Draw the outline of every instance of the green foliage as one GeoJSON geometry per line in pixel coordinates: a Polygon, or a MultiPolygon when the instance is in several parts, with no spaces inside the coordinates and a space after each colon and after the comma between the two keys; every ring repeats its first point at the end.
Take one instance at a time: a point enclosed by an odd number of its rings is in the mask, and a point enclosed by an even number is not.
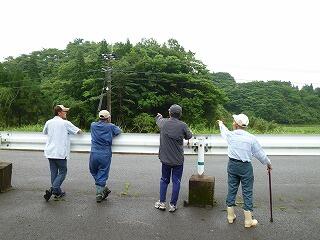
{"type": "Polygon", "coordinates": [[[26,125],[18,127],[9,127],[1,129],[1,131],[13,131],[30,132],[42,132],[44,126],[41,124],[37,124],[35,125],[26,125]]]}
{"type": "Polygon", "coordinates": [[[136,132],[143,133],[151,133],[156,131],[155,120],[155,118],[146,113],[142,113],[133,119],[133,123],[134,129],[136,132]]]}
{"type": "Polygon", "coordinates": [[[256,131],[260,133],[265,133],[274,131],[277,127],[278,129],[278,124],[277,124],[273,121],[267,121],[261,118],[256,117],[252,117],[251,116],[249,125],[250,129],[254,129],[256,131]]]}
{"type": "MultiPolygon", "coordinates": [[[[63,104],[72,108],[67,118],[83,129],[89,129],[90,123],[96,119],[98,104],[100,100],[100,96],[106,93],[105,79],[112,79],[112,118],[115,123],[130,131],[147,132],[157,132],[154,121],[154,117],[158,112],[166,116],[170,105],[175,104],[181,105],[183,109],[182,120],[200,131],[215,131],[216,127],[215,120],[220,119],[230,122],[230,113],[237,113],[244,112],[248,114],[256,131],[271,131],[275,128],[273,122],[284,124],[291,124],[320,123],[320,88],[314,89],[312,85],[304,87],[300,90],[285,82],[258,82],[237,84],[232,76],[228,73],[210,73],[202,62],[195,58],[195,54],[185,50],[175,39],[169,39],[166,43],[160,44],[153,39],[145,39],[134,45],[128,40],[123,43],[119,42],[112,45],[104,40],[98,43],[86,41],[82,39],[76,39],[67,45],[65,49],[45,49],[15,58],[10,57],[0,64],[0,127],[16,127],[30,125],[42,124],[52,116],[52,107],[57,104],[63,104]],[[114,53],[116,60],[106,60],[105,55],[114,53]]],[[[106,100],[104,96],[102,103],[102,108],[106,108],[106,100]]]]}
{"type": "Polygon", "coordinates": [[[246,83],[235,83],[233,79],[225,73],[212,73],[212,82],[225,91],[229,100],[223,105],[230,113],[237,113],[246,112],[250,118],[255,117],[271,122],[273,121],[280,124],[304,124],[302,123],[315,124],[320,123],[320,98],[318,93],[318,89],[313,89],[312,85],[308,86],[304,86],[301,90],[292,86],[290,82],[269,81],[267,82],[258,81],[246,83]]]}
{"type": "Polygon", "coordinates": [[[189,126],[191,131],[192,131],[193,134],[220,134],[220,131],[218,125],[210,127],[208,127],[203,124],[199,124],[195,125],[191,125],[189,126]]]}
{"type": "Polygon", "coordinates": [[[320,133],[320,125],[279,125],[278,127],[269,132],[269,133],[276,134],[315,134],[319,135],[320,133]]]}

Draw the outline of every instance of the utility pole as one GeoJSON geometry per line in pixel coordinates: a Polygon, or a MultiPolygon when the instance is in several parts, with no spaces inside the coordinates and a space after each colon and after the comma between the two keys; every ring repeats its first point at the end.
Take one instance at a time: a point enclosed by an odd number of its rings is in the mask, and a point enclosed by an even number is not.
{"type": "Polygon", "coordinates": [[[111,89],[112,91],[111,82],[111,73],[112,69],[110,68],[109,67],[107,73],[106,71],[107,79],[107,109],[111,115],[111,89]]]}
{"type": "Polygon", "coordinates": [[[112,83],[112,77],[111,79],[112,68],[109,63],[110,63],[110,61],[115,59],[114,55],[111,53],[107,53],[109,54],[102,54],[103,59],[107,62],[106,67],[104,68],[102,68],[102,70],[105,74],[105,78],[103,87],[102,92],[100,96],[100,100],[98,110],[99,112],[103,106],[103,99],[106,94],[107,105],[107,109],[110,113],[111,115],[111,109],[112,103],[111,105],[112,83]]]}

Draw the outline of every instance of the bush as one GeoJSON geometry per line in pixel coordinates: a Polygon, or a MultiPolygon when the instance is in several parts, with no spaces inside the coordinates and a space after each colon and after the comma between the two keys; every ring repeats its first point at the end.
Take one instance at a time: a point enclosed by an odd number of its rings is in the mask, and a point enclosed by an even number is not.
{"type": "Polygon", "coordinates": [[[133,119],[133,123],[134,129],[136,132],[143,133],[150,133],[158,131],[155,123],[155,118],[150,115],[146,113],[142,113],[133,119]]]}
{"type": "Polygon", "coordinates": [[[279,126],[273,121],[267,121],[261,118],[257,117],[251,117],[250,120],[249,127],[254,130],[255,130],[260,133],[264,133],[269,132],[277,128],[279,126]]]}

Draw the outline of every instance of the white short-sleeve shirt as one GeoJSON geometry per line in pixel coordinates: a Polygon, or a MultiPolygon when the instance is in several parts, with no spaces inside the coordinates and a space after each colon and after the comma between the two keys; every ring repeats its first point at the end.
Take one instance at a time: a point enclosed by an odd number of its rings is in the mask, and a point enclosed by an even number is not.
{"type": "Polygon", "coordinates": [[[46,158],[61,159],[69,159],[70,149],[70,134],[77,134],[80,129],[67,120],[65,120],[58,116],[55,117],[47,121],[44,126],[43,133],[47,135],[46,145],[44,150],[44,154],[46,158]]]}

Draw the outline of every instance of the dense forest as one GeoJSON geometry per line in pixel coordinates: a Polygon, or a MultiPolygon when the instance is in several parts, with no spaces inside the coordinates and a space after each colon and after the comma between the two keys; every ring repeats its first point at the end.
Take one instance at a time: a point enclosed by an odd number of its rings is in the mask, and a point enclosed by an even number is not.
{"type": "Polygon", "coordinates": [[[154,116],[159,112],[166,115],[170,105],[174,103],[180,104],[183,108],[183,120],[194,127],[199,125],[209,127],[214,125],[217,118],[226,118],[229,114],[244,112],[248,115],[268,122],[298,124],[320,123],[320,88],[314,89],[312,85],[306,85],[300,90],[289,82],[272,81],[268,82],[257,81],[248,83],[236,83],[233,77],[228,73],[210,72],[202,61],[196,58],[193,52],[185,50],[174,38],[162,44],[152,39],[145,39],[134,45],[129,41],[112,44],[102,41],[97,43],[77,39],[68,44],[65,49],[45,49],[16,57],[9,57],[0,63],[0,127],[21,126],[25,125],[42,124],[48,119],[52,117],[52,107],[58,103],[72,108],[67,118],[77,125],[87,129],[92,121],[96,120],[100,100],[104,109],[107,105],[106,93],[111,90],[112,115],[113,122],[118,124],[126,130],[138,132],[155,132],[154,116]],[[107,87],[111,81],[111,89],[107,87]]]}

